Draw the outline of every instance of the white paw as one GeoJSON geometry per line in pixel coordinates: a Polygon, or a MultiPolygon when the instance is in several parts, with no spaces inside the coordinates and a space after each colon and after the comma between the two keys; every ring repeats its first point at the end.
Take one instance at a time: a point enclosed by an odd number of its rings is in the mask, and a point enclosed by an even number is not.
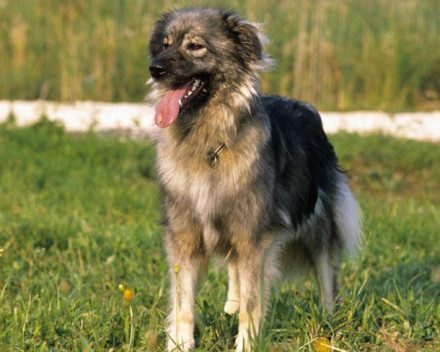
{"type": "Polygon", "coordinates": [[[240,331],[236,339],[236,352],[251,352],[251,348],[248,334],[246,333],[240,333],[240,331]]]}
{"type": "Polygon", "coordinates": [[[242,339],[239,340],[237,337],[236,344],[236,350],[234,351],[239,352],[244,352],[243,348],[244,344],[242,339]]]}
{"type": "Polygon", "coordinates": [[[225,302],[224,310],[225,312],[230,315],[234,315],[233,314],[238,312],[240,307],[240,304],[238,300],[229,300],[225,302]]]}
{"type": "Polygon", "coordinates": [[[190,341],[183,342],[176,344],[176,341],[173,340],[169,338],[167,344],[167,351],[170,352],[188,352],[192,349],[194,348],[195,344],[193,339],[189,340],[190,341]]]}
{"type": "Polygon", "coordinates": [[[195,343],[193,333],[193,328],[192,324],[178,324],[180,325],[175,325],[169,328],[168,332],[167,349],[168,352],[188,352],[195,347],[195,343]]]}

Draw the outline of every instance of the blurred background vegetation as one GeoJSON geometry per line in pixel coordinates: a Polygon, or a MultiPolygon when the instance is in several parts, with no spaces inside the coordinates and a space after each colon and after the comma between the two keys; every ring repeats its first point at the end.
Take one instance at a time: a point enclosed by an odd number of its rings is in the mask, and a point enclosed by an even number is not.
{"type": "MultiPolygon", "coordinates": [[[[440,95],[440,0],[371,0],[367,1],[349,0],[276,0],[268,1],[246,0],[221,0],[222,7],[235,9],[239,14],[252,21],[263,22],[271,42],[268,50],[277,63],[275,70],[262,76],[262,89],[267,92],[290,96],[313,102],[319,109],[423,110],[439,109],[440,95]]],[[[202,0],[92,0],[0,0],[0,99],[44,99],[64,101],[83,100],[116,101],[141,101],[149,90],[144,84],[148,78],[147,44],[151,28],[161,12],[186,6],[215,6],[215,2],[202,0]]]]}

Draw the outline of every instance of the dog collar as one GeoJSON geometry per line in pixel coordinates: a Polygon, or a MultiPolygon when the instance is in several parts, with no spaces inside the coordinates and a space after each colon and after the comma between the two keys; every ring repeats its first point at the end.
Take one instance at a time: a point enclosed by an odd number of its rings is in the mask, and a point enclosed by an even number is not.
{"type": "Polygon", "coordinates": [[[217,164],[219,157],[221,153],[224,149],[226,146],[226,145],[223,141],[217,148],[217,149],[209,151],[208,153],[207,160],[210,166],[213,167],[217,164]]]}

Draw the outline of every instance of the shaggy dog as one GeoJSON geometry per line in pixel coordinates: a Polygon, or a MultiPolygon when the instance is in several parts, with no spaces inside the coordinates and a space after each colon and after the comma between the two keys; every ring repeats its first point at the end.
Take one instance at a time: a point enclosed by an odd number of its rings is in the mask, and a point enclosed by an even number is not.
{"type": "Polygon", "coordinates": [[[360,227],[357,204],[347,184],[346,176],[338,166],[336,155],[323,130],[320,116],[312,106],[296,100],[260,94],[258,82],[258,71],[269,68],[271,61],[263,52],[264,36],[257,25],[244,21],[232,12],[214,9],[186,9],[165,14],[154,26],[149,47],[151,58],[150,70],[156,107],[155,122],[161,129],[157,144],[157,163],[160,182],[163,190],[166,214],[164,224],[165,244],[171,275],[171,306],[168,322],[168,351],[177,350],[189,351],[194,345],[194,305],[197,284],[201,275],[207,269],[209,255],[214,254],[223,257],[228,267],[229,285],[225,309],[228,314],[239,313],[239,324],[235,351],[251,351],[263,323],[270,286],[277,280],[304,267],[313,268],[322,287],[324,305],[328,311],[332,311],[337,291],[337,277],[342,251],[354,252],[359,243],[360,227]]]}

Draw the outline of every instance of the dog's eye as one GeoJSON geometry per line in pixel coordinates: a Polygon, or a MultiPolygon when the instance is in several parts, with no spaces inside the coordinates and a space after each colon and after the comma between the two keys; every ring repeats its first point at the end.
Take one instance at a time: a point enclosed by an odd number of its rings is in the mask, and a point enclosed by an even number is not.
{"type": "Polygon", "coordinates": [[[187,50],[193,51],[197,51],[203,49],[204,47],[203,45],[195,43],[189,43],[187,46],[187,50]]]}

